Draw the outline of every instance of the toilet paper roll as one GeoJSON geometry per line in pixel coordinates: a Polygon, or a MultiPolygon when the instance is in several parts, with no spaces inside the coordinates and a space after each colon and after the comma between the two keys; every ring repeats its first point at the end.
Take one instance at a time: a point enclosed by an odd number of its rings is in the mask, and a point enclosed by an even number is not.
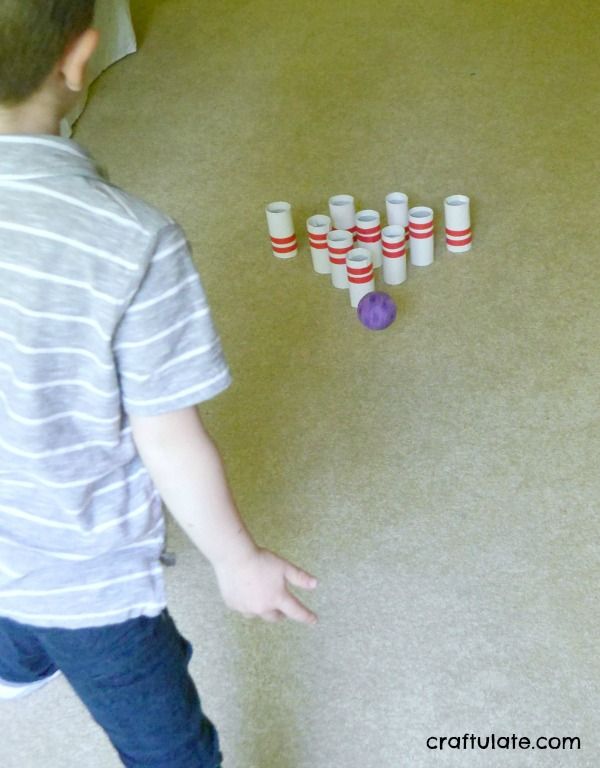
{"type": "Polygon", "coordinates": [[[271,203],[266,206],[266,213],[268,229],[271,240],[271,244],[273,255],[284,260],[297,256],[297,242],[292,218],[291,205],[287,202],[280,201],[271,203]]]}

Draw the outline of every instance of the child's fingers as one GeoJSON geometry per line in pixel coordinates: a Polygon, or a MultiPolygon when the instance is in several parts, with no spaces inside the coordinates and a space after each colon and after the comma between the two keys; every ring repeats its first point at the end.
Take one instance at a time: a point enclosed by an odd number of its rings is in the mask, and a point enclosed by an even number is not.
{"type": "Polygon", "coordinates": [[[298,622],[312,625],[316,624],[318,620],[317,616],[292,595],[288,593],[280,605],[281,612],[288,618],[298,622]]]}
{"type": "Polygon", "coordinates": [[[316,578],[307,572],[288,562],[285,573],[286,579],[293,585],[305,589],[315,589],[318,583],[316,578]]]}

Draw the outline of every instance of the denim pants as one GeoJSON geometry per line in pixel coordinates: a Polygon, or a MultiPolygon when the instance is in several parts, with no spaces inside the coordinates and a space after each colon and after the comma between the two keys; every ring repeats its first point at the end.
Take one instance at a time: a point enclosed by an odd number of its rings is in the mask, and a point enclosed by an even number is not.
{"type": "Polygon", "coordinates": [[[36,682],[60,669],[93,717],[107,734],[125,766],[132,768],[218,768],[222,765],[218,736],[212,723],[203,715],[197,691],[187,669],[193,648],[179,633],[167,610],[156,618],[140,617],[117,625],[73,630],[31,627],[0,617],[0,678],[8,682],[21,683],[36,682]]]}

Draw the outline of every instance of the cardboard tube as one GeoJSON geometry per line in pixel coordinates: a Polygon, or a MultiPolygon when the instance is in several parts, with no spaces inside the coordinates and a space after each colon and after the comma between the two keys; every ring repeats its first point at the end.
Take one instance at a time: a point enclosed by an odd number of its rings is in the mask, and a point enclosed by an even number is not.
{"type": "Polygon", "coordinates": [[[329,204],[330,215],[333,223],[333,228],[337,230],[346,230],[351,232],[354,238],[356,237],[355,204],[354,197],[346,194],[341,194],[330,197],[329,204]]]}
{"type": "Polygon", "coordinates": [[[286,202],[280,201],[271,203],[266,206],[266,214],[269,234],[271,239],[271,244],[273,255],[284,260],[297,256],[297,242],[291,212],[291,205],[286,202]]]}
{"type": "Polygon", "coordinates": [[[380,216],[378,212],[374,210],[364,210],[356,213],[357,237],[357,242],[360,247],[366,248],[370,251],[372,256],[373,266],[378,269],[382,264],[382,254],[381,235],[380,216]]]}
{"type": "Polygon", "coordinates": [[[470,218],[470,201],[468,197],[463,195],[453,195],[446,198],[444,202],[445,220],[445,229],[447,250],[452,253],[463,253],[469,251],[472,246],[472,234],[470,218]]]}
{"type": "Polygon", "coordinates": [[[353,238],[352,233],[346,230],[332,230],[327,237],[327,241],[331,270],[331,277],[333,286],[340,289],[348,289],[348,284],[346,265],[346,260],[347,254],[353,249],[353,238]]]}
{"type": "Polygon", "coordinates": [[[386,195],[386,212],[388,225],[398,225],[404,227],[405,236],[405,240],[408,246],[409,240],[408,196],[404,193],[400,192],[394,192],[386,195]]]}
{"type": "Polygon", "coordinates": [[[423,206],[417,206],[409,210],[410,250],[410,262],[415,266],[428,266],[432,264],[434,259],[434,234],[433,209],[423,206]]]}
{"type": "Polygon", "coordinates": [[[347,271],[351,306],[356,308],[363,296],[375,290],[374,271],[371,252],[367,248],[359,247],[351,250],[347,256],[347,271]]]}
{"type": "Polygon", "coordinates": [[[313,215],[307,221],[307,228],[312,261],[314,271],[320,274],[330,274],[331,270],[327,242],[327,236],[331,228],[331,221],[330,217],[323,215],[313,215]]]}
{"type": "Polygon", "coordinates": [[[406,252],[405,230],[403,225],[391,225],[383,228],[382,233],[383,275],[384,282],[391,285],[396,285],[405,282],[407,277],[406,252]]]}

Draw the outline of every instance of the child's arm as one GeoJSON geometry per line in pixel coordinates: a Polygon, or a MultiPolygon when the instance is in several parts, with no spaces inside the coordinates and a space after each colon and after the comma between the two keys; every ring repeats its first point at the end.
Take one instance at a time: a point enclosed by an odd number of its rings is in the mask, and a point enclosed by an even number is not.
{"type": "Polygon", "coordinates": [[[247,616],[258,616],[270,622],[286,617],[307,623],[316,623],[316,616],[288,591],[287,584],[313,590],[317,581],[307,573],[269,551],[258,547],[240,517],[229,487],[220,454],[204,427],[195,408],[191,407],[156,416],[130,416],[134,439],[140,454],[164,502],[187,535],[213,566],[224,601],[231,608],[247,616]]]}

